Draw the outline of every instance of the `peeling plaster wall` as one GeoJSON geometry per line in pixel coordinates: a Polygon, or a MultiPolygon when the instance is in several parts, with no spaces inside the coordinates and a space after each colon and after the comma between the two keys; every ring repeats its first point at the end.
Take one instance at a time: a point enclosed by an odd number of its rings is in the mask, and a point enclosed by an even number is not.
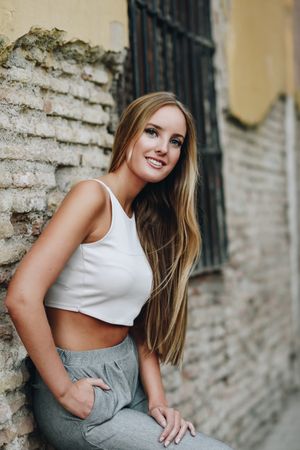
{"type": "Polygon", "coordinates": [[[293,26],[294,36],[294,43],[295,65],[295,84],[296,98],[296,102],[298,110],[299,115],[300,113],[300,29],[299,25],[300,21],[300,0],[294,0],[295,4],[294,11],[295,11],[294,16],[294,22],[293,26]]]}
{"type": "Polygon", "coordinates": [[[228,24],[228,30],[226,38],[226,49],[228,62],[229,108],[232,115],[245,124],[254,125],[264,120],[272,107],[280,95],[291,90],[293,66],[292,47],[292,39],[290,39],[292,33],[293,5],[292,0],[274,0],[270,1],[250,0],[233,0],[227,2],[228,24]]]}
{"type": "Polygon", "coordinates": [[[92,47],[80,41],[68,42],[64,40],[65,34],[56,30],[49,31],[34,29],[13,43],[2,39],[0,77],[0,284],[0,449],[43,449],[44,444],[36,429],[30,407],[30,393],[26,384],[29,374],[24,358],[26,353],[7,314],[3,303],[8,282],[22,257],[38,236],[70,187],[79,180],[98,176],[105,172],[109,161],[113,139],[115,116],[115,102],[111,93],[112,82],[118,77],[122,69],[123,53],[108,52],[99,46],[92,47]]]}
{"type": "MultiPolygon", "coordinates": [[[[222,1],[212,0],[212,15],[214,37],[217,47],[215,57],[218,115],[223,154],[223,166],[227,224],[229,237],[229,259],[221,271],[191,278],[189,285],[189,310],[187,339],[182,373],[170,366],[162,366],[163,378],[170,404],[179,408],[183,416],[193,421],[197,429],[227,442],[238,450],[251,450],[272,428],[273,422],[280,414],[289,393],[294,389],[293,364],[292,331],[289,244],[289,235],[285,135],[285,98],[279,97],[259,127],[244,127],[233,120],[229,113],[228,71],[225,44],[229,19],[222,1]]],[[[122,71],[123,53],[106,52],[100,45],[92,47],[81,40],[67,43],[65,34],[57,30],[49,32],[36,28],[15,42],[4,38],[1,43],[0,162],[0,247],[0,381],[0,448],[4,450],[43,449],[45,445],[37,431],[30,408],[30,396],[26,384],[29,375],[24,360],[25,352],[3,306],[7,283],[21,258],[37,237],[72,184],[80,179],[99,176],[108,166],[116,118],[112,84],[122,71]]]]}
{"type": "Polygon", "coordinates": [[[84,0],[28,0],[0,0],[0,33],[8,37],[13,42],[21,36],[27,33],[31,26],[37,26],[46,29],[58,28],[66,31],[66,40],[78,39],[88,43],[93,46],[98,45],[102,45],[105,50],[122,51],[123,47],[128,47],[128,35],[127,0],[116,0],[112,1],[108,0],[84,0]]]}

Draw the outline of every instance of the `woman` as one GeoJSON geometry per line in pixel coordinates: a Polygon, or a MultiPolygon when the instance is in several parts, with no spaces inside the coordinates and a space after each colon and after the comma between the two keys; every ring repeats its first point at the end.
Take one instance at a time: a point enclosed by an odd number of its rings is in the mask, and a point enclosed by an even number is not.
{"type": "Polygon", "coordinates": [[[191,114],[169,91],[146,94],[132,102],[122,114],[115,137],[109,171],[99,179],[81,180],[72,187],[40,236],[23,259],[10,283],[6,299],[8,311],[36,369],[33,385],[33,405],[35,418],[46,439],[57,449],[153,450],[165,447],[174,448],[178,441],[182,449],[230,450],[228,446],[195,430],[192,423],[182,418],[180,412],[169,406],[163,389],[159,361],[181,366],[187,319],[187,286],[189,274],[200,250],[200,236],[195,213],[195,188],[198,175],[195,128],[191,114]]]}

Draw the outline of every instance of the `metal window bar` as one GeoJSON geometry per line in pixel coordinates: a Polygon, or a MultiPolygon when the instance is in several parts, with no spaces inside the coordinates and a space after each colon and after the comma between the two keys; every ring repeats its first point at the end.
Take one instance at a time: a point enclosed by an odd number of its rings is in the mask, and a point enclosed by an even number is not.
{"type": "Polygon", "coordinates": [[[203,242],[201,257],[195,265],[191,275],[205,272],[214,269],[218,269],[227,258],[227,238],[222,173],[222,156],[219,140],[217,123],[213,60],[214,46],[211,35],[210,12],[210,0],[128,0],[130,44],[123,76],[119,78],[118,84],[119,112],[135,98],[145,93],[160,90],[171,90],[189,107],[195,119],[198,138],[198,159],[200,174],[198,193],[198,219],[203,242]]]}

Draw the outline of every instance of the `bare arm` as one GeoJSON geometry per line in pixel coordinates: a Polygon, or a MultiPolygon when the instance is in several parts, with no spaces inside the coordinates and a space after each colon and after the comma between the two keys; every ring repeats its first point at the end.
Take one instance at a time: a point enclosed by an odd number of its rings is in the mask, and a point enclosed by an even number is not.
{"type": "Polygon", "coordinates": [[[148,412],[164,429],[160,437],[160,442],[165,441],[163,445],[168,446],[174,439],[177,444],[181,440],[188,428],[189,428],[193,436],[195,435],[195,430],[193,424],[190,422],[186,421],[181,417],[180,412],[168,406],[168,403],[166,398],[162,381],[158,356],[155,351],[148,355],[146,343],[143,343],[139,337],[138,333],[135,329],[131,331],[136,342],[138,351],[141,381],[148,399],[148,412]]]}
{"type": "Polygon", "coordinates": [[[167,400],[165,394],[161,376],[159,361],[157,354],[154,352],[146,356],[146,345],[139,343],[137,345],[139,358],[140,374],[141,380],[146,394],[148,399],[148,408],[150,412],[153,407],[160,405],[167,406],[167,400]]]}
{"type": "Polygon", "coordinates": [[[82,416],[88,415],[89,405],[83,406],[79,412],[75,398],[66,399],[66,395],[73,384],[70,379],[58,355],[44,308],[43,302],[46,291],[53,283],[74,251],[89,233],[95,220],[103,211],[105,204],[104,190],[100,189],[98,183],[92,183],[85,181],[76,184],[65,197],[61,204],[39,237],[22,260],[10,282],[5,301],[6,306],[19,335],[29,355],[44,381],[58,401],[59,401],[68,409],[78,413],[82,416]]]}

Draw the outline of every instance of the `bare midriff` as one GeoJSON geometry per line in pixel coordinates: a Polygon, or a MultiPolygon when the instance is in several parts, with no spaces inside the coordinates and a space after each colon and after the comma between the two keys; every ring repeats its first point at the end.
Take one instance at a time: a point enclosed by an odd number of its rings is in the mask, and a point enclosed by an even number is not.
{"type": "Polygon", "coordinates": [[[56,346],[66,350],[81,351],[97,349],[102,348],[111,347],[120,343],[125,339],[131,327],[129,326],[112,324],[92,317],[78,312],[69,311],[50,307],[45,307],[46,312],[54,340],[56,346]]]}

